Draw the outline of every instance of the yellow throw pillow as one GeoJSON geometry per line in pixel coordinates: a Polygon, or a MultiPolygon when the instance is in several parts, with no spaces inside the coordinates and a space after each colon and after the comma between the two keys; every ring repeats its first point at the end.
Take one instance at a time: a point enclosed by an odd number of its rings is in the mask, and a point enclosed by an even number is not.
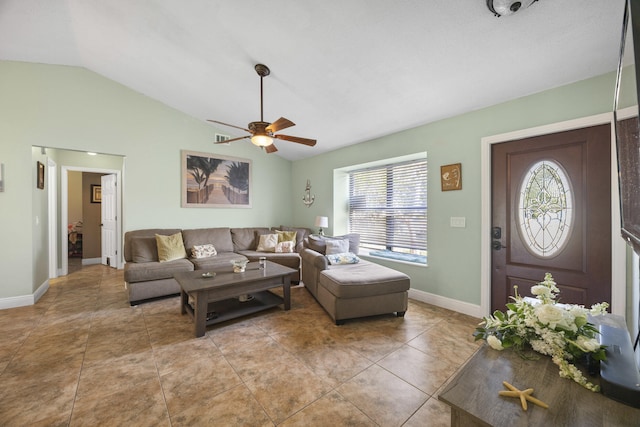
{"type": "Polygon", "coordinates": [[[158,257],[160,262],[165,262],[173,260],[187,258],[187,254],[184,245],[181,232],[168,236],[156,234],[155,236],[158,252],[158,257]]]}
{"type": "Polygon", "coordinates": [[[286,231],[274,230],[277,234],[278,238],[278,243],[286,241],[291,241],[295,243],[296,241],[296,236],[297,232],[295,231],[286,231]]]}

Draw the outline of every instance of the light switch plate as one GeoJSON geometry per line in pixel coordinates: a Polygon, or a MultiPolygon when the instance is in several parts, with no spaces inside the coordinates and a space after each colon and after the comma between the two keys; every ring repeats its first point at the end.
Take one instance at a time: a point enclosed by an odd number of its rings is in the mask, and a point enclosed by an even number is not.
{"type": "Polygon", "coordinates": [[[451,217],[450,220],[450,227],[455,228],[465,228],[466,226],[466,218],[464,217],[451,217]]]}

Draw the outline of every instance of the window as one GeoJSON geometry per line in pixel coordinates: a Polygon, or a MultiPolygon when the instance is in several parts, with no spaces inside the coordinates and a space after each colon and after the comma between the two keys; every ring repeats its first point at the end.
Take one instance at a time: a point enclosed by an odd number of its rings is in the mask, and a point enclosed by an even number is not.
{"type": "Polygon", "coordinates": [[[349,189],[349,232],[360,234],[360,246],[369,250],[369,254],[404,261],[426,264],[427,246],[427,160],[423,158],[418,160],[348,171],[349,189]]]}

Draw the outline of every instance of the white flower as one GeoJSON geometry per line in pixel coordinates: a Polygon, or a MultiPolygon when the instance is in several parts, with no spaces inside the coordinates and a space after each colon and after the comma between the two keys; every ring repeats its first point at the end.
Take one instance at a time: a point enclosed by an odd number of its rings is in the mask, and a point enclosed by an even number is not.
{"type": "Polygon", "coordinates": [[[503,350],[502,342],[497,337],[493,335],[489,335],[486,339],[487,342],[493,349],[498,350],[503,350]]]}
{"type": "Polygon", "coordinates": [[[504,313],[497,311],[492,315],[485,317],[474,333],[475,339],[485,339],[490,347],[497,350],[512,348],[523,356],[522,351],[527,343],[538,353],[551,356],[554,364],[558,365],[560,377],[571,379],[589,390],[598,391],[599,386],[592,384],[572,362],[585,354],[590,354],[598,360],[602,360],[605,355],[603,349],[595,337],[594,326],[588,322],[588,315],[602,314],[607,312],[608,303],[597,304],[588,309],[579,305],[555,303],[559,291],[551,274],[547,273],[544,280],[531,288],[531,293],[538,298],[521,297],[516,290],[512,302],[504,313]]]}
{"type": "Polygon", "coordinates": [[[599,342],[596,339],[592,338],[588,338],[581,335],[577,337],[576,341],[576,345],[586,352],[593,352],[597,350],[600,346],[599,342]]]}
{"type": "Polygon", "coordinates": [[[592,306],[590,312],[593,315],[602,315],[607,313],[607,309],[609,306],[609,304],[605,302],[601,303],[599,303],[592,306]]]}
{"type": "Polygon", "coordinates": [[[545,296],[549,296],[551,293],[551,289],[543,285],[536,285],[531,288],[531,292],[533,295],[540,296],[544,295],[545,296]]]}
{"type": "Polygon", "coordinates": [[[544,324],[549,326],[550,328],[554,329],[557,323],[561,322],[563,317],[561,310],[553,305],[549,304],[543,304],[536,307],[535,310],[536,315],[539,321],[544,324]]]}

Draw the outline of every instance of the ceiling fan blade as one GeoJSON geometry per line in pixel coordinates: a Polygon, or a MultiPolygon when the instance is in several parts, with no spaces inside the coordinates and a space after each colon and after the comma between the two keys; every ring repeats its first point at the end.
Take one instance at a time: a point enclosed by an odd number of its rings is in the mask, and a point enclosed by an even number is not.
{"type": "Polygon", "coordinates": [[[310,146],[315,146],[317,141],[313,139],[310,139],[293,136],[285,135],[280,135],[274,135],[274,138],[280,139],[310,146]]]}
{"type": "Polygon", "coordinates": [[[265,147],[265,151],[268,153],[273,153],[277,151],[278,151],[274,144],[271,144],[265,147]]]}
{"type": "Polygon", "coordinates": [[[274,133],[280,130],[290,127],[295,126],[295,123],[294,123],[287,119],[283,117],[282,117],[277,120],[266,127],[266,130],[271,132],[274,133]]]}
{"type": "Polygon", "coordinates": [[[245,139],[252,137],[249,135],[245,135],[247,136],[238,137],[222,141],[218,141],[214,143],[216,144],[226,144],[233,141],[245,139]]]}
{"type": "Polygon", "coordinates": [[[233,125],[218,121],[214,120],[207,120],[207,121],[223,125],[235,128],[246,131],[246,132],[251,133],[250,129],[249,131],[248,129],[233,125]]]}

